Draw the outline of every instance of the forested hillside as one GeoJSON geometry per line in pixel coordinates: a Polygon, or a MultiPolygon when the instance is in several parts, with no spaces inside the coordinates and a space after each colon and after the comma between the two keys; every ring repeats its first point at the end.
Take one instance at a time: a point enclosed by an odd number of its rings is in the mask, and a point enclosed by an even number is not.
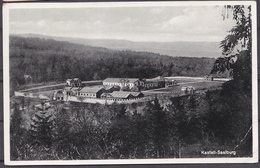
{"type": "Polygon", "coordinates": [[[158,76],[201,76],[209,74],[215,61],[215,58],[202,58],[180,57],[173,57],[146,52],[137,52],[125,50],[124,51],[105,49],[107,48],[93,47],[66,42],[56,41],[48,39],[15,37],[17,36],[10,36],[10,76],[14,89],[25,83],[24,75],[31,75],[34,83],[53,81],[64,81],[68,78],[72,78],[77,77],[83,80],[91,80],[104,79],[108,77],[121,77],[150,78],[158,76]]]}

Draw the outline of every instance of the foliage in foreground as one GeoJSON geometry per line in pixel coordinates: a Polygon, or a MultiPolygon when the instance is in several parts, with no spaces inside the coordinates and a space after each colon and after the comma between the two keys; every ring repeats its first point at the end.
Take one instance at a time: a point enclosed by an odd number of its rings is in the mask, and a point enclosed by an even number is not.
{"type": "MultiPolygon", "coordinates": [[[[12,117],[11,126],[11,160],[54,160],[63,159],[67,160],[76,159],[118,159],[141,158],[169,158],[192,157],[210,157],[206,155],[201,155],[201,150],[236,150],[236,157],[241,157],[252,156],[252,135],[251,131],[245,136],[251,123],[251,100],[238,92],[233,92],[232,96],[226,93],[231,91],[211,91],[204,95],[193,95],[181,97],[175,97],[171,98],[171,103],[167,105],[160,105],[158,98],[143,105],[134,104],[130,105],[123,105],[115,104],[111,105],[87,104],[73,103],[68,110],[61,107],[56,108],[54,124],[50,125],[52,129],[42,129],[43,123],[38,131],[49,130],[48,137],[53,137],[50,145],[48,138],[38,138],[39,142],[35,145],[35,138],[30,131],[22,128],[23,123],[21,117],[19,118],[19,110],[16,108],[12,117]],[[143,107],[143,111],[137,111],[138,107],[143,107]],[[239,104],[233,104],[235,99],[239,104]]],[[[233,157],[233,155],[217,155],[212,157],[233,157]]],[[[48,127],[47,123],[44,127],[48,127]]],[[[39,133],[36,135],[43,135],[39,133]]]]}

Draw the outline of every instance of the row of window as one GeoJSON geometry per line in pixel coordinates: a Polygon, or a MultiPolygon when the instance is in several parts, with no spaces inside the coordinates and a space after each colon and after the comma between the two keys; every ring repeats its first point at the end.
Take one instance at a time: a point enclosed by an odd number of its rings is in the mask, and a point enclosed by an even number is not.
{"type": "MultiPolygon", "coordinates": [[[[118,86],[121,86],[123,84],[119,83],[106,83],[102,84],[105,85],[116,86],[114,85],[118,86]]],[[[138,84],[134,83],[136,84],[131,83],[127,85],[132,86],[136,85],[135,86],[138,84]]]]}
{"type": "MultiPolygon", "coordinates": [[[[97,94],[87,93],[77,93],[78,96],[90,96],[95,97],[96,95],[97,94]]],[[[71,92],[67,92],[67,95],[73,95],[73,93],[71,92]]]]}
{"type": "Polygon", "coordinates": [[[156,84],[151,83],[153,84],[145,84],[145,87],[154,86],[158,86],[157,82],[156,84]]]}
{"type": "Polygon", "coordinates": [[[79,93],[80,96],[90,96],[95,97],[97,95],[95,94],[82,93],[79,93]]]}

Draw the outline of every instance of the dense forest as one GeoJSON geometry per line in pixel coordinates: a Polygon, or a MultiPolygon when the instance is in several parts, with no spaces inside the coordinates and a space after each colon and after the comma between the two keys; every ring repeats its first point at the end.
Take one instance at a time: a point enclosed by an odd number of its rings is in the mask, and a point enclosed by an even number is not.
{"type": "Polygon", "coordinates": [[[201,58],[179,57],[173,57],[146,52],[110,50],[105,48],[92,47],[66,42],[55,41],[50,39],[28,38],[10,36],[10,74],[12,86],[13,89],[19,89],[19,86],[25,83],[24,75],[30,75],[32,78],[34,83],[54,81],[64,81],[69,78],[79,77],[82,80],[102,80],[108,77],[151,78],[158,76],[203,76],[209,74],[215,61],[215,58],[201,58]]]}
{"type": "Polygon", "coordinates": [[[214,92],[209,92],[205,95],[194,95],[170,98],[170,103],[166,106],[162,106],[157,98],[142,105],[140,104],[123,105],[117,104],[108,105],[75,103],[71,103],[70,108],[65,109],[62,105],[57,105],[52,116],[47,117],[35,116],[38,118],[33,130],[26,128],[26,119],[25,114],[34,115],[35,111],[32,108],[21,112],[16,105],[11,122],[11,160],[58,160],[62,159],[66,160],[85,159],[130,159],[163,158],[232,157],[252,157],[251,134],[247,138],[240,142],[244,137],[251,120],[250,115],[251,104],[243,102],[243,97],[226,95],[227,91],[220,92],[216,91],[214,92]],[[234,151],[237,153],[213,155],[204,155],[200,152],[209,150],[234,151]],[[136,111],[137,107],[142,107],[141,112],[136,111]],[[233,104],[235,98],[238,104],[233,104]],[[230,108],[234,108],[231,112],[230,108]]]}

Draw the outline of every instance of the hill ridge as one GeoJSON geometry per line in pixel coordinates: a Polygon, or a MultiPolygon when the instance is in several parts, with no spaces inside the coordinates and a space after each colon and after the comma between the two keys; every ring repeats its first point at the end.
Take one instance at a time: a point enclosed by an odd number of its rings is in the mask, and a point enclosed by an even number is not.
{"type": "Polygon", "coordinates": [[[102,47],[110,49],[124,50],[139,51],[143,51],[157,53],[164,55],[175,56],[198,57],[210,57],[215,58],[221,56],[221,50],[218,42],[188,42],[184,41],[162,42],[136,42],[128,40],[118,39],[87,39],[83,38],[65,37],[52,36],[29,33],[27,34],[11,34],[13,35],[23,37],[36,37],[40,38],[51,39],[61,41],[66,41],[77,44],[81,44],[96,47],[102,47]]]}

